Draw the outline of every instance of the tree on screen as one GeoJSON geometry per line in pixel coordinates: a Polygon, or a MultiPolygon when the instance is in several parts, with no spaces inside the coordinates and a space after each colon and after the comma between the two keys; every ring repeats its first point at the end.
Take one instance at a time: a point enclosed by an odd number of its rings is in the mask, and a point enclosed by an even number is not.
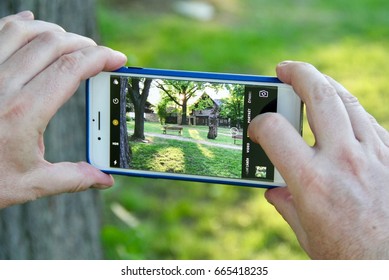
{"type": "Polygon", "coordinates": [[[192,81],[176,80],[162,80],[157,82],[157,87],[168,97],[181,109],[182,115],[181,124],[186,126],[187,122],[188,101],[196,95],[198,91],[204,90],[206,86],[204,83],[192,81]]]}
{"type": "Polygon", "coordinates": [[[236,127],[241,128],[243,122],[244,96],[244,86],[238,84],[232,85],[234,84],[226,84],[225,87],[230,93],[229,97],[224,99],[221,106],[220,111],[220,117],[231,118],[231,125],[236,127]]]}
{"type": "Polygon", "coordinates": [[[131,149],[129,143],[127,124],[126,111],[126,104],[129,78],[121,75],[120,80],[120,119],[119,123],[120,127],[120,143],[119,166],[122,168],[129,168],[131,163],[131,149]]]}
{"type": "Polygon", "coordinates": [[[130,99],[134,106],[135,116],[135,126],[133,135],[131,137],[132,140],[145,140],[144,129],[144,124],[145,120],[144,115],[146,102],[149,95],[150,88],[152,79],[146,78],[138,78],[132,77],[129,81],[128,86],[128,90],[130,99]]]}

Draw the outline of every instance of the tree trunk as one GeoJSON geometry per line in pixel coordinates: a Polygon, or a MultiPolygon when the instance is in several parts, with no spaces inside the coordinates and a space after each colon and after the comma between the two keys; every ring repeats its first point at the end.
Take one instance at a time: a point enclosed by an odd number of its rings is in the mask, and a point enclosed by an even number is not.
{"type": "Polygon", "coordinates": [[[130,90],[129,89],[130,98],[134,106],[135,116],[135,122],[134,133],[131,137],[132,140],[145,140],[144,129],[144,121],[145,123],[144,115],[146,102],[149,95],[150,86],[151,86],[152,79],[146,79],[142,80],[137,78],[132,78],[130,90]],[[143,87],[140,86],[140,83],[143,83],[143,87]]]}
{"type": "MultiPolygon", "coordinates": [[[[66,194],[42,199],[29,203],[0,210],[0,259],[102,259],[100,236],[101,223],[100,218],[100,197],[97,191],[88,191],[83,193],[73,194],[66,194]]],[[[85,160],[85,94],[84,85],[81,85],[78,93],[61,109],[50,123],[45,133],[46,159],[53,162],[64,161],[76,161],[85,160]]],[[[94,0],[55,0],[0,0],[0,17],[24,10],[30,10],[34,13],[36,18],[57,23],[69,31],[96,38],[96,29],[94,13],[94,0]]]]}
{"type": "Polygon", "coordinates": [[[144,114],[144,110],[140,110],[142,109],[138,107],[140,106],[135,106],[135,122],[134,133],[131,137],[135,140],[143,140],[145,139],[144,130],[144,121],[145,123],[144,114]]]}
{"type": "Polygon", "coordinates": [[[218,131],[218,107],[216,106],[215,105],[208,119],[209,125],[209,131],[207,135],[207,138],[210,139],[216,139],[218,131]]]}
{"type": "Polygon", "coordinates": [[[129,141],[127,129],[126,106],[126,97],[128,88],[128,84],[129,78],[122,76],[120,79],[120,135],[120,158],[119,163],[121,168],[129,168],[131,162],[129,141]]]}
{"type": "Polygon", "coordinates": [[[187,123],[187,100],[186,96],[185,96],[182,103],[182,116],[181,125],[186,125],[187,123]]]}

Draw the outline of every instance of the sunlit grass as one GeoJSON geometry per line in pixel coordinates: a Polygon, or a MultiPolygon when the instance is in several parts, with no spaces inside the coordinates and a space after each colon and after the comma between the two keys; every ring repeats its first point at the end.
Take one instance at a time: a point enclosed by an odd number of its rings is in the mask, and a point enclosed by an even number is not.
{"type": "Polygon", "coordinates": [[[197,147],[203,156],[210,159],[215,159],[215,155],[211,149],[206,147],[206,146],[199,144],[197,144],[197,147]]]}
{"type": "Polygon", "coordinates": [[[155,137],[148,143],[138,142],[130,142],[132,153],[132,161],[131,166],[135,169],[147,170],[159,172],[184,173],[196,175],[211,176],[233,178],[239,178],[241,175],[241,151],[239,150],[220,147],[210,146],[193,142],[182,141],[180,138],[174,140],[155,137]]]}
{"type": "Polygon", "coordinates": [[[184,157],[185,155],[181,148],[171,147],[169,146],[158,151],[152,158],[150,162],[150,166],[161,172],[169,172],[180,173],[185,172],[185,164],[184,157]]]}
{"type": "Polygon", "coordinates": [[[204,140],[204,138],[202,137],[200,137],[199,131],[191,128],[189,128],[188,131],[191,138],[197,140],[204,140]]]}

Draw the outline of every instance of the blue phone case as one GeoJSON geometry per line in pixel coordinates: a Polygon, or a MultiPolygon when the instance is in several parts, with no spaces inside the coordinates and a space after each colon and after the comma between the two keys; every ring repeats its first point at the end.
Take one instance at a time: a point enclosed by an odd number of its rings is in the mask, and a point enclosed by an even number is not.
{"type": "MultiPolygon", "coordinates": [[[[176,78],[187,78],[203,80],[223,81],[240,82],[254,82],[278,84],[283,84],[277,77],[249,75],[222,73],[204,72],[173,70],[146,68],[132,67],[123,67],[111,73],[124,74],[131,74],[157,76],[160,76],[176,78]]],[[[250,187],[271,188],[275,187],[272,183],[264,181],[236,180],[232,180],[228,178],[218,177],[206,177],[185,175],[173,173],[157,173],[135,174],[126,172],[126,169],[120,170],[111,170],[107,169],[101,171],[111,174],[131,176],[153,178],[202,182],[233,185],[246,186],[250,187]]],[[[87,117],[87,161],[91,163],[90,157],[89,140],[89,121],[90,117],[89,106],[90,93],[89,78],[86,82],[86,101],[87,107],[86,111],[87,117]]]]}
{"type": "Polygon", "coordinates": [[[205,72],[191,71],[175,70],[161,69],[145,68],[135,67],[122,67],[117,70],[113,73],[124,73],[131,74],[148,75],[165,76],[170,77],[193,78],[202,80],[203,79],[208,79],[224,81],[233,81],[237,82],[241,81],[250,82],[275,83],[283,83],[276,77],[265,76],[253,75],[233,74],[227,73],[205,72]]]}

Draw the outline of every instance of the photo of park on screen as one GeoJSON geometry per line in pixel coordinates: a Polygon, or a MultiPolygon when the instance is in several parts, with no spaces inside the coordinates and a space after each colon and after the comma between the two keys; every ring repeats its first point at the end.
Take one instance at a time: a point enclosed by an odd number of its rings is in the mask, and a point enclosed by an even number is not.
{"type": "Polygon", "coordinates": [[[183,80],[146,78],[112,75],[110,79],[111,110],[110,149],[110,163],[111,167],[193,175],[268,181],[274,181],[274,167],[260,146],[252,142],[247,135],[248,124],[258,114],[277,111],[278,86],[251,85],[231,83],[215,83],[183,80]],[[212,166],[223,161],[223,152],[235,154],[227,164],[223,174],[213,172],[212,166]],[[205,154],[207,161],[203,161],[204,168],[195,173],[185,166],[194,164],[199,154],[205,154]],[[171,150],[171,155],[177,153],[177,158],[163,156],[171,150]],[[182,168],[171,168],[176,163],[181,163],[182,168]],[[218,137],[227,139],[227,143],[218,141],[218,137]],[[158,146],[155,150],[147,148],[153,145],[158,146]],[[137,162],[138,157],[142,158],[142,163],[137,162]],[[220,153],[212,153],[216,148],[220,153]],[[151,127],[159,127],[158,131],[151,127]],[[168,161],[163,163],[164,158],[168,161]]]}

